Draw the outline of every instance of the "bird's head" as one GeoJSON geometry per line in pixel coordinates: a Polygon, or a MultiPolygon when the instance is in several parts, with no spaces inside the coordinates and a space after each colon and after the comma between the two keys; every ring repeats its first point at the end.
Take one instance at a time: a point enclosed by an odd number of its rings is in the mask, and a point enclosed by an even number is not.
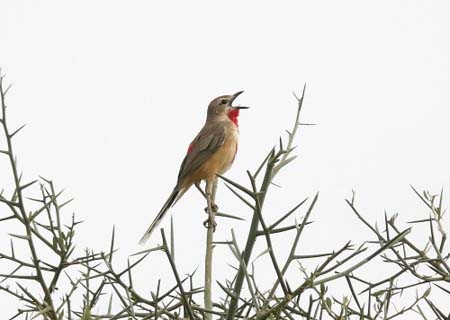
{"type": "Polygon", "coordinates": [[[208,118],[223,118],[227,117],[237,125],[237,118],[241,109],[247,109],[250,107],[240,106],[241,105],[234,106],[233,103],[238,96],[245,91],[240,91],[232,95],[226,95],[220,96],[216,98],[211,101],[208,107],[208,118]]]}

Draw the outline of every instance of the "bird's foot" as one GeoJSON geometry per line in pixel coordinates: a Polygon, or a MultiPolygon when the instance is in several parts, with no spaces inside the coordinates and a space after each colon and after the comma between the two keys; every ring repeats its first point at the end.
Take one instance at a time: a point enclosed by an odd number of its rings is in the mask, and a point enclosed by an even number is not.
{"type": "Polygon", "coordinates": [[[213,229],[213,232],[215,232],[217,224],[215,221],[214,217],[212,216],[208,216],[210,217],[203,222],[204,227],[208,229],[211,228],[213,229]]]}
{"type": "MultiPolygon", "coordinates": [[[[214,212],[218,212],[219,207],[218,206],[217,204],[213,203],[212,202],[211,207],[212,211],[214,212]]],[[[208,214],[209,214],[209,210],[208,206],[204,208],[204,211],[208,214]]]]}
{"type": "Polygon", "coordinates": [[[218,208],[217,204],[211,201],[211,203],[208,202],[208,206],[204,209],[205,211],[208,215],[208,219],[203,222],[203,224],[206,228],[210,229],[211,227],[214,233],[217,225],[217,224],[215,221],[215,213],[218,212],[218,208]]]}

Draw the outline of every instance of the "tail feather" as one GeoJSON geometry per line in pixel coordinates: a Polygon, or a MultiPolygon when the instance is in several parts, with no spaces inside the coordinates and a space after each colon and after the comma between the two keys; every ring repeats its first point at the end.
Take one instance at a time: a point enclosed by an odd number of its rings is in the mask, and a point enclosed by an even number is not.
{"type": "Polygon", "coordinates": [[[149,238],[154,230],[159,224],[168,210],[181,196],[184,192],[178,189],[174,189],[173,191],[151,224],[139,242],[140,244],[144,244],[149,238]]]}

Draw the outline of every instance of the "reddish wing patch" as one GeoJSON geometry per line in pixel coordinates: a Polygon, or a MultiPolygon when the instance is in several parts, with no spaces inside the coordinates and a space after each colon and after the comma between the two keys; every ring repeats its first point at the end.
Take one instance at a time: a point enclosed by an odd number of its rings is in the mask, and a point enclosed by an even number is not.
{"type": "Polygon", "coordinates": [[[231,109],[230,111],[229,109],[227,116],[228,114],[229,119],[237,126],[238,126],[238,121],[239,111],[241,110],[237,109],[231,109]]]}
{"type": "Polygon", "coordinates": [[[193,143],[191,143],[188,148],[187,153],[189,154],[192,150],[194,146],[193,143]]]}

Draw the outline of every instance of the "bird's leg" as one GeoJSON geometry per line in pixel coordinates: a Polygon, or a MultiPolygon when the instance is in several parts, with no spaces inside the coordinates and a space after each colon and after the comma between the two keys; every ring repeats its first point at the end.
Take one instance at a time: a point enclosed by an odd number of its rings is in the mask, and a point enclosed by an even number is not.
{"type": "Polygon", "coordinates": [[[194,184],[198,191],[202,194],[205,199],[206,199],[206,194],[203,190],[200,185],[200,182],[195,182],[194,184]]]}
{"type": "MultiPolygon", "coordinates": [[[[201,183],[198,182],[194,183],[195,186],[208,202],[207,195],[200,186],[200,184],[201,183]]],[[[214,212],[217,212],[218,210],[219,209],[217,204],[216,204],[213,199],[211,202],[211,207],[214,212]]],[[[205,212],[208,213],[208,207],[205,207],[205,212]]]]}
{"type": "Polygon", "coordinates": [[[208,208],[207,206],[208,219],[204,221],[203,225],[207,228],[213,228],[214,232],[217,225],[215,221],[215,212],[218,210],[214,210],[213,206],[212,195],[212,191],[213,183],[212,183],[208,181],[206,183],[205,191],[205,195],[207,202],[208,208]]]}

